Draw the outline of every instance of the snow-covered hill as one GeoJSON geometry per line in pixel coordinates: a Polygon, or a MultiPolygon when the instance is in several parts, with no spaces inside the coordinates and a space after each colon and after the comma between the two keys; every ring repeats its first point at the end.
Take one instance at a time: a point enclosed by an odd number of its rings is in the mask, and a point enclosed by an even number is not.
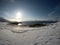
{"type": "Polygon", "coordinates": [[[47,26],[43,27],[33,28],[25,27],[21,27],[8,25],[5,24],[0,22],[0,45],[60,45],[60,22],[55,23],[52,25],[47,26]]]}

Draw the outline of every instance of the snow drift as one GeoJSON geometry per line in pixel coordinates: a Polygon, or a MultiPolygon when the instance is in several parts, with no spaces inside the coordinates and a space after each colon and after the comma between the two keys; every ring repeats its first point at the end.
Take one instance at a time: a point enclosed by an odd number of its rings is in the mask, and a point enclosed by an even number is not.
{"type": "Polygon", "coordinates": [[[52,25],[41,27],[34,28],[24,27],[20,27],[8,25],[5,24],[0,22],[0,45],[60,45],[60,22],[55,23],[52,25]]]}

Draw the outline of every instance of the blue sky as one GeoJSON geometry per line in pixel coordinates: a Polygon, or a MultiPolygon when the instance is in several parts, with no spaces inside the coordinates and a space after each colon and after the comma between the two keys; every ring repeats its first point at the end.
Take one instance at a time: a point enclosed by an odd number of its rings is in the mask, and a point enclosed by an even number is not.
{"type": "Polygon", "coordinates": [[[23,20],[29,20],[27,21],[32,20],[60,20],[60,1],[58,0],[0,0],[0,17],[3,17],[7,19],[14,19],[16,15],[16,13],[17,11],[22,13],[22,16],[23,20]]]}

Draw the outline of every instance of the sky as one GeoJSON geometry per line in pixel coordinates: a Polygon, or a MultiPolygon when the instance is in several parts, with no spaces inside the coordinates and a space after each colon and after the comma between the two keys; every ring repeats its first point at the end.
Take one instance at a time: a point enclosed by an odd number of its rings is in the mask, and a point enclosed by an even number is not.
{"type": "Polygon", "coordinates": [[[26,21],[39,20],[60,20],[60,0],[0,0],[0,17],[2,17],[9,20],[14,21],[18,21],[16,20],[20,21],[18,20],[22,21],[20,20],[26,21]],[[16,16],[18,12],[20,12],[22,16],[18,19],[18,17],[20,16],[16,16]],[[17,17],[17,19],[15,18],[17,17]]]}

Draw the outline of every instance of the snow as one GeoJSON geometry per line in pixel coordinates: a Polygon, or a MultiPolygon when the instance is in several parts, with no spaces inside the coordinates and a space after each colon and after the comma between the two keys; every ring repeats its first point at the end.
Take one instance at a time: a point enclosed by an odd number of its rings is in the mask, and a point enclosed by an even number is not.
{"type": "Polygon", "coordinates": [[[60,22],[55,23],[52,25],[41,27],[29,28],[31,27],[21,27],[17,26],[7,25],[1,22],[0,23],[0,45],[60,45],[60,22]]]}

